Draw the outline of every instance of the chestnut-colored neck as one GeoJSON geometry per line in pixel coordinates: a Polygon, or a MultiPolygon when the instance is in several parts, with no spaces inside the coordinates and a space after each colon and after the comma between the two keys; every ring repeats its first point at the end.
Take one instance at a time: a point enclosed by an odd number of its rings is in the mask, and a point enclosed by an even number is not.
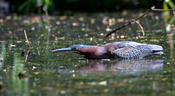
{"type": "Polygon", "coordinates": [[[107,49],[107,47],[101,46],[94,46],[92,47],[79,49],[78,54],[82,55],[86,58],[91,59],[100,59],[105,58],[103,59],[107,58],[111,58],[111,54],[107,49]]]}

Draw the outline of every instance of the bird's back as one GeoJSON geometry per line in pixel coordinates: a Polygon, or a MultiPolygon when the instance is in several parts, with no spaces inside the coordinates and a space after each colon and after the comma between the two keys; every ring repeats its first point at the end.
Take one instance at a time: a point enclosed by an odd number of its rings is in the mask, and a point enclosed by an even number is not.
{"type": "Polygon", "coordinates": [[[130,41],[121,41],[119,42],[114,42],[105,44],[105,47],[107,45],[111,45],[117,47],[123,47],[130,46],[135,47],[139,45],[147,45],[143,43],[141,43],[130,41]]]}

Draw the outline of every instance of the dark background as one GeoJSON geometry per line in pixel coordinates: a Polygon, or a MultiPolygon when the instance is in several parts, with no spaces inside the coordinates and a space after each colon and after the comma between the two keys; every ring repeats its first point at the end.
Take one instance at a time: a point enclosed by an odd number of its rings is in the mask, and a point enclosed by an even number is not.
{"type": "MultiPolygon", "coordinates": [[[[164,0],[47,0],[49,1],[49,5],[48,9],[49,13],[60,12],[70,11],[83,12],[105,12],[120,11],[126,9],[145,9],[149,8],[154,5],[157,8],[162,8],[162,5],[164,0]]],[[[37,3],[37,0],[6,0],[10,5],[10,10],[11,12],[26,13],[33,13],[38,12],[38,8],[41,7],[39,8],[43,8],[44,4],[43,5],[38,7],[37,3]]]]}

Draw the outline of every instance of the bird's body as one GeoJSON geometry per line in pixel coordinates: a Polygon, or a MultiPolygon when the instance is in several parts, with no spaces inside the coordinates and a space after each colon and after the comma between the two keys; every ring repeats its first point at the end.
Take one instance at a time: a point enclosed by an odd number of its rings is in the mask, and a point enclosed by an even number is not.
{"type": "Polygon", "coordinates": [[[51,51],[54,52],[69,51],[73,51],[73,52],[84,56],[85,58],[90,59],[105,59],[117,57],[121,58],[125,58],[129,59],[134,58],[143,58],[150,55],[157,54],[163,54],[163,49],[162,47],[158,45],[148,44],[140,43],[129,41],[123,41],[119,42],[116,42],[108,43],[104,45],[100,46],[92,45],[76,45],[70,46],[72,47],[57,49],[51,51]]]}

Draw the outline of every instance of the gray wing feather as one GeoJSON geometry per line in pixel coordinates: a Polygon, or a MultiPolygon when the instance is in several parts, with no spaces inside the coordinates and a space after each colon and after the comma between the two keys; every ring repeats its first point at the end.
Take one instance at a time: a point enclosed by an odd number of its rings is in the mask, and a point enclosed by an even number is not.
{"type": "Polygon", "coordinates": [[[117,50],[112,51],[112,53],[119,57],[124,58],[129,58],[127,59],[132,58],[143,58],[144,57],[152,54],[152,50],[146,46],[142,45],[138,45],[138,46],[133,47],[135,46],[128,46],[121,48],[115,49],[117,50]]]}

